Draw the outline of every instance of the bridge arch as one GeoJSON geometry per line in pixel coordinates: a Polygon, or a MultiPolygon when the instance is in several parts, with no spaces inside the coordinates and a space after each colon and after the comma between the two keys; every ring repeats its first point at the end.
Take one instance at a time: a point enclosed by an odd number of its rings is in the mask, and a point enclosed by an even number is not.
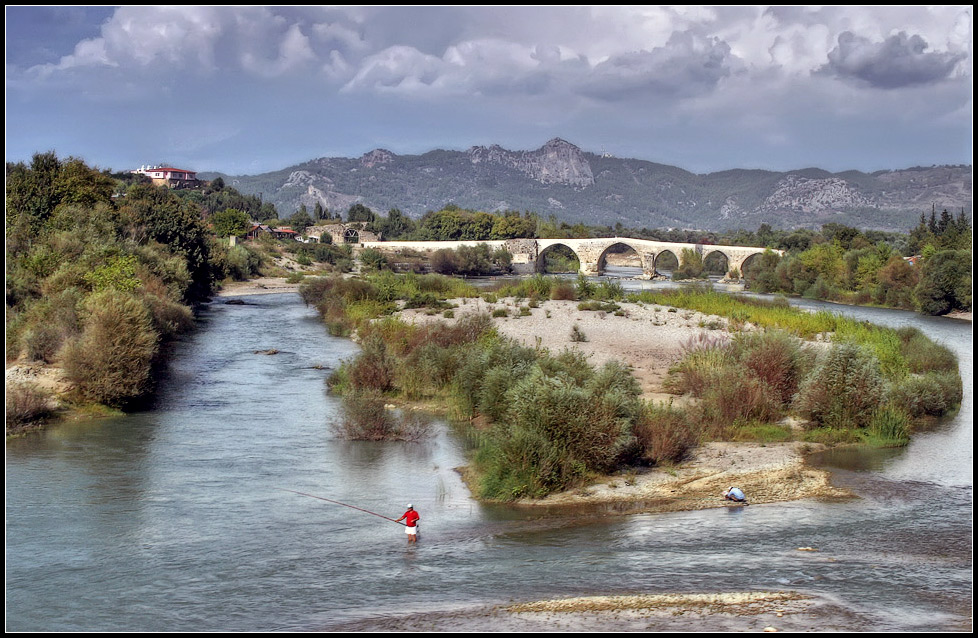
{"type": "MultiPolygon", "coordinates": [[[[556,255],[562,255],[564,259],[572,259],[577,261],[576,270],[580,271],[583,265],[583,261],[578,251],[573,248],[569,243],[564,243],[559,241],[555,241],[540,249],[536,257],[536,271],[541,273],[548,272],[548,256],[551,257],[551,262],[557,262],[552,258],[556,255]]],[[[555,270],[554,272],[570,272],[570,270],[555,270]]],[[[566,266],[571,267],[570,262],[566,266]]]]}
{"type": "Polygon", "coordinates": [[[762,252],[758,252],[747,256],[741,261],[738,269],[740,278],[744,279],[748,268],[750,268],[752,264],[756,264],[761,262],[762,252]]]}
{"type": "Polygon", "coordinates": [[[626,256],[634,262],[634,266],[642,268],[643,272],[648,272],[647,262],[647,255],[637,247],[631,244],[626,240],[612,242],[603,249],[598,258],[596,264],[596,269],[599,274],[603,274],[606,270],[609,256],[617,254],[626,256]]]}
{"type": "Polygon", "coordinates": [[[720,249],[711,249],[707,246],[703,251],[703,259],[704,273],[710,275],[719,274],[726,277],[729,273],[731,269],[731,260],[727,253],[720,249]]]}
{"type": "Polygon", "coordinates": [[[653,274],[659,274],[660,269],[665,270],[673,271],[679,267],[682,263],[680,259],[681,251],[677,251],[670,248],[665,248],[656,253],[653,260],[653,274]]]}

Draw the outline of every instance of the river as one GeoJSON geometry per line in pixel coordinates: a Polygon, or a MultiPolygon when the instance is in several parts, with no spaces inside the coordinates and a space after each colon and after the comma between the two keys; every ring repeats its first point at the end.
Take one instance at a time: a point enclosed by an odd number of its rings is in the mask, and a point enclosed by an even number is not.
{"type": "MultiPolygon", "coordinates": [[[[546,598],[598,594],[793,590],[811,597],[812,613],[791,620],[795,629],[877,631],[970,631],[972,599],[972,323],[895,311],[814,304],[888,325],[915,325],[958,353],[967,395],[959,413],[899,450],[826,455],[820,462],[832,468],[835,482],[855,490],[860,498],[842,503],[802,501],[745,508],[627,516],[529,514],[473,502],[454,469],[464,463],[464,445],[441,423],[435,438],[423,443],[343,442],[329,430],[338,413],[338,400],[325,391],[325,378],[357,349],[349,340],[329,336],[315,312],[294,293],[243,297],[241,306],[217,299],[202,312],[199,329],[177,344],[155,405],[143,412],[88,422],[62,424],[6,443],[6,627],[7,631],[295,631],[392,629],[429,621],[436,630],[555,629],[558,624],[532,626],[480,620],[493,605],[546,598]],[[410,502],[421,512],[420,542],[408,546],[402,528],[377,516],[285,491],[314,494],[397,519],[410,502]]],[[[712,619],[691,617],[686,630],[757,630],[771,619],[712,619]]],[[[577,629],[601,629],[600,620],[581,619],[577,629]]]]}

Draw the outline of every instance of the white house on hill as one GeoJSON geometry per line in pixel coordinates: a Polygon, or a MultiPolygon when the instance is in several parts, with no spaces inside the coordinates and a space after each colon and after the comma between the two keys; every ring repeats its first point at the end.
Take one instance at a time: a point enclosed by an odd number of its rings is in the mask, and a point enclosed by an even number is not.
{"type": "Polygon", "coordinates": [[[163,185],[172,188],[186,188],[198,185],[197,172],[165,166],[143,166],[138,169],[131,171],[131,173],[145,175],[149,177],[155,185],[163,185]]]}

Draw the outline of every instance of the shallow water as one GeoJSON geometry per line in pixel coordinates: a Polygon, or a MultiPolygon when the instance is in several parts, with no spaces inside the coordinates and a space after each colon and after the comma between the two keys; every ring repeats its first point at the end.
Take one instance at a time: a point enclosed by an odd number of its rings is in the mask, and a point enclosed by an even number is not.
{"type": "MultiPolygon", "coordinates": [[[[329,336],[316,315],[294,293],[247,297],[245,305],[210,304],[197,332],[179,345],[154,409],[124,417],[63,425],[6,442],[6,630],[11,631],[300,631],[348,627],[372,629],[407,614],[467,611],[505,602],[593,594],[790,590],[809,594],[843,611],[849,629],[898,631],[970,629],[972,589],[972,418],[971,324],[898,312],[833,307],[878,321],[918,326],[959,353],[967,396],[959,414],[899,451],[825,456],[838,482],[857,491],[859,499],[842,503],[801,502],[653,515],[592,516],[531,513],[474,503],[453,468],[464,463],[464,445],[441,423],[436,437],[425,443],[354,443],[337,440],[330,432],[339,402],[324,389],[328,373],[357,350],[350,341],[329,336]],[[282,490],[304,491],[397,519],[410,501],[422,514],[420,543],[408,547],[402,528],[382,518],[282,490]],[[254,353],[277,348],[276,356],[254,353]]],[[[826,627],[826,620],[813,616],[810,628],[826,627]]]]}

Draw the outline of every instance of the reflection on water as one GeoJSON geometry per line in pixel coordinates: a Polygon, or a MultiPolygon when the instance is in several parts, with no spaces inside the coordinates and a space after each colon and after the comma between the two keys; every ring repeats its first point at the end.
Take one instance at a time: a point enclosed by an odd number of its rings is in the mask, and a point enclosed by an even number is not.
{"type": "Polygon", "coordinates": [[[336,398],[326,393],[325,378],[357,349],[351,341],[329,337],[313,310],[304,307],[296,294],[250,297],[248,305],[211,304],[200,329],[180,346],[155,408],[120,418],[65,425],[7,442],[7,629],[15,631],[295,631],[328,629],[355,622],[363,630],[408,613],[448,611],[511,601],[590,594],[792,589],[834,601],[858,630],[957,630],[971,623],[971,406],[970,325],[917,319],[910,313],[883,313],[888,320],[918,325],[961,353],[968,398],[958,417],[917,438],[908,449],[860,452],[837,450],[819,460],[838,469],[834,480],[855,490],[861,498],[843,503],[802,502],[628,517],[580,512],[539,512],[475,503],[454,469],[465,462],[465,445],[442,423],[436,437],[422,444],[345,442],[332,438],[330,425],[338,413],[336,398]],[[422,515],[419,544],[408,547],[402,527],[380,518],[282,490],[304,491],[395,518],[412,502],[422,515]],[[796,551],[802,545],[819,548],[814,554],[796,551]],[[279,355],[254,354],[274,348],[279,355]]]}

